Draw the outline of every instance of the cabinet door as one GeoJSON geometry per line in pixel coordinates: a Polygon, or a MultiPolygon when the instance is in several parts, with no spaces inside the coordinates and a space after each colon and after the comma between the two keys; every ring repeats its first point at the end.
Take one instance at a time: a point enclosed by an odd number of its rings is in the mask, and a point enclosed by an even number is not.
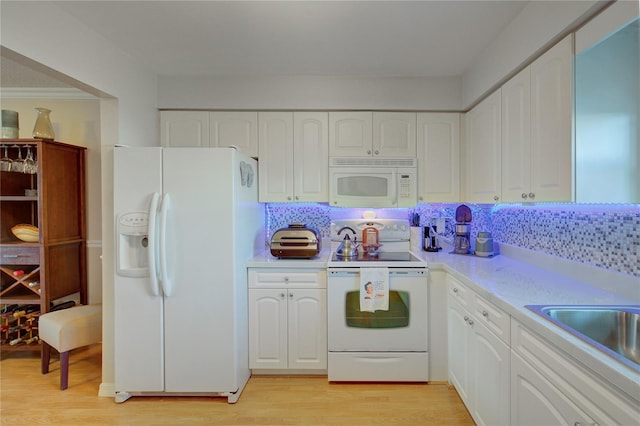
{"type": "Polygon", "coordinates": [[[161,147],[210,147],[209,143],[210,121],[209,112],[195,111],[160,111],[160,118],[161,140],[161,147]]]}
{"type": "Polygon", "coordinates": [[[557,388],[517,354],[511,350],[511,424],[518,425],[530,426],[546,425],[550,426],[554,425],[597,424],[588,415],[574,404],[557,388]]]}
{"type": "Polygon", "coordinates": [[[468,406],[470,402],[469,395],[469,378],[467,357],[471,356],[469,349],[468,327],[465,318],[468,314],[450,294],[448,297],[448,313],[447,317],[448,323],[448,359],[449,379],[450,383],[454,386],[464,403],[468,406]]]}
{"type": "Polygon", "coordinates": [[[288,361],[287,356],[287,309],[286,290],[280,289],[249,289],[249,352],[250,356],[249,363],[249,368],[287,368],[288,361]]]}
{"type": "Polygon", "coordinates": [[[237,111],[210,112],[210,145],[214,147],[222,147],[235,146],[246,155],[254,158],[258,157],[258,121],[257,112],[237,111]]]}
{"type": "Polygon", "coordinates": [[[535,201],[572,201],[572,88],[572,36],[569,35],[531,64],[531,191],[535,201]]]}
{"type": "Polygon", "coordinates": [[[326,290],[302,289],[291,289],[288,293],[288,334],[289,360],[288,367],[294,369],[327,369],[327,324],[326,301],[326,290]]]}
{"type": "Polygon", "coordinates": [[[419,113],[417,117],[417,150],[419,183],[418,188],[418,199],[422,202],[460,202],[460,162],[459,113],[419,113]]]}
{"type": "Polygon", "coordinates": [[[294,154],[293,158],[294,196],[294,201],[319,202],[328,202],[328,112],[294,112],[294,154]]]}
{"type": "Polygon", "coordinates": [[[373,112],[373,139],[372,152],[374,156],[395,157],[407,157],[414,158],[416,155],[416,113],[404,112],[373,112]]]}
{"type": "Polygon", "coordinates": [[[259,166],[259,202],[284,202],[293,201],[293,112],[259,112],[259,153],[260,157],[259,166]]]}
{"type": "Polygon", "coordinates": [[[372,156],[372,136],[373,116],[372,112],[344,112],[338,111],[329,113],[329,155],[338,157],[343,156],[372,156]]]}
{"type": "Polygon", "coordinates": [[[493,334],[483,325],[471,316],[468,325],[470,331],[470,350],[467,354],[469,364],[470,384],[472,390],[469,392],[471,400],[470,412],[478,425],[509,425],[510,413],[510,348],[493,334]]]}
{"type": "Polygon", "coordinates": [[[495,203],[501,201],[501,93],[499,89],[467,113],[466,120],[466,181],[465,201],[481,203],[495,203]]]}
{"type": "Polygon", "coordinates": [[[502,101],[501,109],[502,114],[502,202],[517,202],[528,201],[531,190],[531,153],[530,86],[530,68],[527,67],[501,87],[502,101]]]}

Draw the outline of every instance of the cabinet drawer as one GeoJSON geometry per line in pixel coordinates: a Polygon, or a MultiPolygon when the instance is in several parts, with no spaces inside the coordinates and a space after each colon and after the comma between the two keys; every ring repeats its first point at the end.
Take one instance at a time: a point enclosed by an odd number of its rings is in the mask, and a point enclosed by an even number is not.
{"type": "Polygon", "coordinates": [[[481,297],[476,295],[475,306],[475,317],[484,324],[498,337],[504,342],[508,344],[510,343],[510,316],[487,300],[481,297]]]}
{"type": "Polygon", "coordinates": [[[470,290],[458,280],[448,275],[447,280],[447,290],[449,295],[454,297],[460,304],[470,312],[472,311],[471,306],[473,299],[473,292],[470,290]]]}
{"type": "Polygon", "coordinates": [[[0,264],[7,265],[37,265],[41,262],[39,257],[40,251],[39,247],[2,246],[2,254],[0,257],[0,264]]]}
{"type": "Polygon", "coordinates": [[[281,288],[285,287],[290,288],[326,288],[326,270],[298,269],[282,269],[278,270],[268,269],[257,269],[249,268],[248,279],[249,288],[281,288]]]}

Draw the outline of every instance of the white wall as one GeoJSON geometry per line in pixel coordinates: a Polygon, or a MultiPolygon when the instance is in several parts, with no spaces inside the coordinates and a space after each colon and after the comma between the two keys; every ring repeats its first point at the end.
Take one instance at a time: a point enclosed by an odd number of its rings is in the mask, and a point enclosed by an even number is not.
{"type": "Polygon", "coordinates": [[[18,56],[28,58],[49,69],[58,72],[59,77],[79,88],[100,97],[100,140],[102,148],[102,193],[103,298],[103,347],[102,382],[99,395],[113,396],[114,387],[113,350],[113,289],[114,263],[112,206],[113,180],[112,147],[116,144],[125,144],[135,146],[158,146],[157,79],[153,74],[136,63],[134,59],[116,48],[51,2],[11,2],[3,1],[1,6],[0,39],[3,47],[9,49],[18,56]]]}
{"type": "Polygon", "coordinates": [[[283,77],[161,77],[158,84],[160,109],[268,109],[309,110],[319,109],[414,110],[458,111],[461,106],[461,77],[415,78],[372,77],[315,77],[311,76],[283,77]]]}
{"type": "Polygon", "coordinates": [[[569,29],[573,29],[596,11],[605,6],[608,2],[600,0],[581,0],[573,1],[560,0],[556,1],[530,1],[522,11],[488,47],[465,73],[462,78],[462,109],[467,109],[511,75],[524,63],[529,61],[560,39],[563,34],[569,29]]]}

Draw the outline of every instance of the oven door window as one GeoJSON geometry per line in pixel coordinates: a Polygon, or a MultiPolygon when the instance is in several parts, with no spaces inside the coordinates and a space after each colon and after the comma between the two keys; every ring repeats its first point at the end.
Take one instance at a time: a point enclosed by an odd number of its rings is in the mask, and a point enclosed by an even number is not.
{"type": "Polygon", "coordinates": [[[409,293],[404,291],[395,291],[389,291],[389,311],[364,312],[360,311],[360,293],[357,291],[351,291],[346,293],[345,313],[347,327],[380,329],[408,327],[410,314],[409,293]]]}

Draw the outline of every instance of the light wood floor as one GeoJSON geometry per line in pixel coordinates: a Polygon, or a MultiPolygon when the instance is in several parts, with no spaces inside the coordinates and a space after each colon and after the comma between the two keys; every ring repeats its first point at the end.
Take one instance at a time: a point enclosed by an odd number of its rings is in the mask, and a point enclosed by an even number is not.
{"type": "Polygon", "coordinates": [[[97,397],[101,376],[101,362],[100,345],[72,352],[70,359],[69,389],[59,391],[59,364],[57,358],[53,360],[50,374],[40,374],[39,352],[5,354],[0,364],[0,422],[2,426],[17,425],[231,425],[331,425],[473,425],[471,418],[454,389],[445,384],[356,384],[328,383],[326,377],[252,377],[237,404],[228,404],[224,398],[178,397],[134,397],[122,404],[116,404],[112,398],[97,397]]]}

